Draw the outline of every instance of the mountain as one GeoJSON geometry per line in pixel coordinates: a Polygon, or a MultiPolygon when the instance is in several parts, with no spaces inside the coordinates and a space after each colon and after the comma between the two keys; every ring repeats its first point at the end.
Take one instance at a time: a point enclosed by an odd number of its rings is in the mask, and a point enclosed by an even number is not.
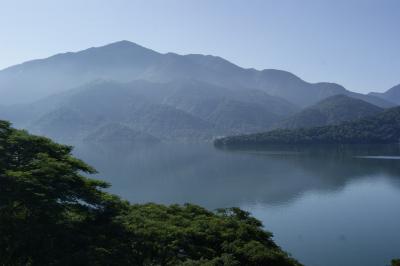
{"type": "Polygon", "coordinates": [[[340,94],[347,95],[354,98],[359,98],[371,103],[385,108],[394,106],[394,104],[374,96],[357,93],[346,90],[344,87],[335,83],[322,82],[316,83],[308,83],[291,73],[284,71],[271,69],[267,69],[257,73],[253,87],[263,90],[269,94],[283,98],[302,107],[306,107],[316,103],[321,100],[331,96],[340,94]]]}
{"type": "Polygon", "coordinates": [[[214,144],[218,147],[235,147],[251,145],[252,146],[258,146],[278,144],[385,144],[398,143],[400,139],[400,107],[395,107],[373,116],[351,122],[345,122],[339,125],[325,126],[321,127],[294,129],[282,129],[270,131],[265,133],[261,133],[228,137],[215,140],[214,144]]]}
{"type": "Polygon", "coordinates": [[[336,95],[325,99],[312,106],[307,108],[280,122],[274,127],[279,128],[284,128],[288,129],[313,127],[339,124],[346,121],[356,120],[382,112],[384,109],[366,102],[362,100],[353,98],[345,95],[336,95]]]}
{"type": "Polygon", "coordinates": [[[23,122],[17,123],[37,134],[42,134],[60,140],[72,141],[81,140],[89,135],[98,133],[104,127],[111,123],[118,123],[127,125],[133,130],[165,140],[190,138],[197,139],[205,139],[210,138],[217,133],[213,125],[199,118],[171,106],[163,105],[158,98],[151,96],[155,91],[164,89],[162,85],[143,81],[137,81],[127,84],[108,81],[96,81],[67,92],[25,106],[21,105],[18,107],[28,112],[30,108],[34,110],[39,110],[23,122]],[[58,102],[54,105],[47,105],[46,102],[58,102]]]}
{"type": "MultiPolygon", "coordinates": [[[[192,54],[182,55],[171,53],[162,54],[127,41],[123,41],[72,53],[59,54],[48,58],[26,62],[0,71],[0,117],[11,121],[18,127],[28,129],[35,133],[49,136],[58,140],[81,140],[92,134],[101,133],[101,128],[111,124],[123,125],[136,132],[150,135],[161,140],[209,140],[221,135],[248,134],[270,130],[272,126],[296,113],[302,108],[310,106],[328,97],[341,94],[360,99],[382,107],[393,106],[390,102],[376,96],[359,94],[348,91],[340,85],[332,83],[308,83],[291,73],[272,69],[259,71],[254,69],[244,69],[222,58],[216,56],[192,54]]],[[[331,118],[327,116],[326,123],[344,118],[339,116],[331,118]]],[[[354,117],[362,115],[356,111],[354,117]]]]}
{"type": "Polygon", "coordinates": [[[165,105],[145,105],[147,106],[132,110],[128,119],[127,123],[133,127],[133,128],[152,135],[160,139],[167,140],[178,140],[182,141],[201,140],[207,140],[219,133],[219,130],[214,125],[210,123],[176,108],[165,105]]]}
{"type": "Polygon", "coordinates": [[[188,55],[180,55],[172,53],[162,54],[128,41],[121,41],[101,47],[91,48],[79,52],[59,54],[48,58],[26,62],[0,71],[0,104],[7,104],[28,103],[81,86],[98,79],[111,80],[124,83],[136,80],[145,80],[160,83],[166,83],[178,80],[196,80],[209,84],[234,90],[246,91],[250,89],[262,91],[272,96],[277,96],[298,106],[303,107],[311,105],[327,97],[338,94],[344,94],[367,101],[382,107],[389,107],[394,105],[389,102],[376,96],[353,93],[335,83],[309,83],[290,73],[285,71],[269,69],[260,71],[253,69],[244,69],[222,58],[216,56],[192,54],[188,55]]]}
{"type": "Polygon", "coordinates": [[[92,142],[99,142],[103,143],[118,142],[141,143],[155,143],[160,141],[156,138],[148,134],[142,132],[136,131],[127,126],[120,124],[115,123],[111,123],[99,128],[84,138],[85,141],[92,142]]]}
{"type": "Polygon", "coordinates": [[[298,107],[280,98],[271,96],[262,91],[250,89],[245,91],[228,89],[205,83],[191,80],[192,81],[179,82],[173,84],[174,88],[171,93],[164,98],[163,103],[177,108],[218,126],[220,129],[233,131],[231,132],[256,132],[261,130],[270,128],[272,124],[298,111],[298,107]]]}
{"type": "Polygon", "coordinates": [[[18,127],[27,129],[35,133],[45,135],[61,141],[72,141],[81,140],[93,135],[103,135],[109,124],[118,124],[123,125],[136,132],[150,135],[161,140],[209,140],[216,136],[227,134],[239,134],[256,132],[267,130],[276,122],[298,111],[298,107],[284,100],[257,90],[237,91],[193,80],[182,80],[166,83],[157,83],[140,80],[124,83],[112,81],[97,80],[76,88],[27,104],[21,104],[0,108],[0,116],[4,119],[9,119],[18,127]]]}
{"type": "Polygon", "coordinates": [[[46,114],[33,122],[27,129],[37,134],[42,134],[48,137],[55,138],[60,140],[69,141],[81,139],[87,135],[90,131],[97,127],[99,122],[99,118],[93,119],[90,117],[85,116],[85,115],[78,111],[65,106],[59,108],[46,114]]]}
{"type": "Polygon", "coordinates": [[[398,85],[393,87],[387,91],[383,93],[378,93],[374,92],[370,93],[370,95],[382,98],[382,99],[396,103],[398,105],[400,105],[400,84],[398,85]]]}
{"type": "Polygon", "coordinates": [[[159,54],[155,52],[130,42],[124,41],[97,48],[90,48],[86,50],[75,53],[70,53],[58,54],[45,59],[35,60],[11,67],[0,71],[0,83],[1,93],[8,96],[1,102],[10,103],[24,103],[36,100],[79,86],[97,79],[111,79],[125,81],[130,81],[132,76],[139,75],[149,67],[158,61],[159,54]]]}

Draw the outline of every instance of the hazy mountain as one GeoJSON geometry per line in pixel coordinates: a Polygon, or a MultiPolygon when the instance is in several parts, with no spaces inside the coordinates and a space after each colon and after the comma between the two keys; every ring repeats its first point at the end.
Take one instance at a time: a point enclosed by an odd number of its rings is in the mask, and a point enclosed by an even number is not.
{"type": "Polygon", "coordinates": [[[301,111],[274,126],[277,128],[300,128],[322,126],[339,124],[343,122],[359,119],[376,114],[383,111],[384,109],[361,100],[343,95],[335,95],[321,101],[316,104],[301,111]]]}
{"type": "Polygon", "coordinates": [[[155,143],[160,141],[160,140],[149,134],[133,130],[129,127],[121,124],[115,123],[111,123],[103,126],[94,131],[84,138],[84,141],[93,142],[99,142],[103,143],[118,142],[141,143],[155,143]]]}
{"type": "Polygon", "coordinates": [[[263,91],[273,96],[277,96],[299,106],[307,106],[315,103],[327,97],[338,94],[348,94],[353,97],[359,98],[377,105],[385,107],[392,106],[387,101],[373,96],[351,93],[341,86],[333,83],[308,83],[288,72],[277,70],[266,70],[260,71],[253,69],[245,69],[235,65],[220,57],[200,55],[180,55],[172,53],[162,54],[127,41],[122,41],[101,47],[91,48],[80,52],[59,54],[45,59],[31,61],[5,69],[0,72],[0,104],[10,104],[30,102],[77,87],[97,79],[108,79],[123,82],[127,82],[140,79],[155,82],[165,83],[185,79],[193,79],[217,86],[228,88],[234,90],[243,90],[254,89],[263,91]]]}
{"type": "MultiPolygon", "coordinates": [[[[45,59],[31,61],[0,71],[0,104],[8,106],[0,107],[0,116],[4,119],[11,120],[17,126],[58,139],[73,140],[82,139],[93,134],[102,135],[113,131],[107,130],[107,125],[118,124],[126,126],[120,133],[127,133],[128,129],[138,133],[151,135],[161,140],[188,140],[211,139],[215,136],[252,133],[269,130],[274,125],[299,111],[302,107],[311,105],[321,100],[334,95],[343,94],[385,107],[393,105],[387,101],[376,96],[353,93],[334,83],[308,83],[288,72],[277,70],[258,70],[241,68],[220,57],[200,55],[180,55],[172,53],[162,54],[127,41],[122,41],[101,47],[88,49],[80,52],[59,54],[45,59]]],[[[351,114],[344,107],[339,105],[334,108],[325,103],[325,111],[314,107],[306,110],[294,119],[300,123],[322,124],[361,117],[368,107],[357,102],[358,108],[351,114]]]]}
{"type": "Polygon", "coordinates": [[[343,94],[353,98],[359,99],[377,106],[383,108],[389,108],[397,106],[397,104],[389,100],[386,100],[379,97],[377,97],[373,95],[368,95],[352,92],[347,91],[347,92],[343,94]]]}
{"type": "MultiPolygon", "coordinates": [[[[111,81],[97,80],[64,92],[53,95],[31,103],[14,105],[3,108],[3,113],[1,114],[3,118],[11,121],[20,127],[31,127],[30,125],[35,124],[36,120],[58,109],[63,108],[74,110],[89,119],[92,119],[97,116],[105,116],[112,120],[117,115],[123,115],[127,110],[123,108],[128,105],[143,101],[144,97],[136,90],[130,90],[127,85],[111,81]]],[[[136,81],[137,86],[146,90],[147,82],[136,81]]]]}
{"type": "Polygon", "coordinates": [[[269,129],[272,124],[298,111],[297,107],[286,101],[257,90],[237,91],[193,80],[184,80],[165,83],[157,83],[139,80],[126,83],[98,80],[68,91],[51,96],[29,104],[20,104],[0,109],[1,118],[11,120],[18,126],[60,140],[80,140],[95,132],[101,135],[102,128],[110,124],[122,124],[137,132],[150,135],[162,140],[188,140],[211,139],[218,135],[256,132],[269,129]]]}
{"type": "MultiPolygon", "coordinates": [[[[44,134],[57,139],[66,140],[79,140],[111,123],[119,123],[128,125],[131,129],[166,140],[175,139],[194,139],[211,138],[215,133],[214,125],[174,107],[161,104],[159,99],[151,96],[154,91],[162,88],[162,85],[139,81],[126,84],[111,82],[98,81],[59,95],[55,98],[61,98],[58,106],[50,106],[45,114],[38,113],[40,117],[33,118],[24,126],[36,133],[44,134]],[[150,88],[150,94],[146,91],[150,88]]],[[[33,104],[37,109],[46,108],[44,104],[49,101],[55,101],[54,97],[33,104]]]]}
{"type": "Polygon", "coordinates": [[[133,111],[131,117],[128,121],[128,124],[141,131],[149,133],[158,138],[166,140],[203,140],[210,139],[214,136],[220,134],[218,128],[214,125],[210,123],[176,108],[165,105],[149,105],[133,111]]]}
{"type": "Polygon", "coordinates": [[[174,86],[172,93],[166,96],[163,103],[177,108],[198,117],[215,125],[225,131],[238,132],[255,132],[268,129],[274,123],[296,112],[299,108],[288,102],[280,98],[271,96],[262,91],[250,89],[246,91],[239,90],[232,90],[192,80],[191,81],[169,84],[174,86]]]}
{"type": "Polygon", "coordinates": [[[139,76],[152,65],[156,64],[160,55],[155,52],[130,42],[123,41],[98,48],[92,48],[75,53],[68,53],[60,54],[44,59],[30,61],[22,64],[10,67],[0,71],[0,83],[1,93],[8,96],[2,98],[2,102],[8,104],[33,101],[82,85],[93,80],[100,79],[109,79],[125,81],[133,80],[135,76],[139,76]]]}
{"type": "Polygon", "coordinates": [[[385,100],[393,102],[399,105],[400,105],[400,84],[398,85],[393,87],[387,91],[383,93],[378,93],[374,92],[370,93],[370,95],[379,97],[385,100]]]}
{"type": "Polygon", "coordinates": [[[95,129],[99,122],[100,118],[95,119],[88,117],[76,110],[63,106],[46,114],[33,122],[28,128],[31,131],[36,134],[40,134],[49,137],[59,140],[66,141],[70,141],[82,139],[84,137],[90,132],[95,129]]]}
{"type": "Polygon", "coordinates": [[[204,106],[205,103],[209,104],[213,101],[217,106],[217,103],[227,99],[238,101],[246,103],[264,105],[272,113],[277,116],[283,117],[291,114],[299,110],[299,107],[279,97],[272,96],[260,90],[253,89],[239,90],[232,89],[214,85],[196,80],[185,80],[185,81],[169,83],[174,87],[174,91],[165,99],[165,103],[172,105],[200,116],[205,115],[210,112],[206,109],[212,109],[216,106],[211,105],[204,106]]]}
{"type": "Polygon", "coordinates": [[[253,145],[257,146],[279,144],[387,144],[392,143],[397,145],[400,140],[400,107],[395,107],[370,117],[350,122],[345,122],[341,124],[321,127],[294,129],[280,129],[262,133],[243,135],[221,138],[217,139],[214,144],[219,147],[235,147],[253,145]]]}

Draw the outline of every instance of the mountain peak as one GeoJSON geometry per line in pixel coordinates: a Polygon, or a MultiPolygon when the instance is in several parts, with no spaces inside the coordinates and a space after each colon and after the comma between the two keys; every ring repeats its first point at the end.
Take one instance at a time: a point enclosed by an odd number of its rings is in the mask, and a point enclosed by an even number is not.
{"type": "Polygon", "coordinates": [[[101,47],[133,47],[140,47],[146,49],[148,49],[136,43],[126,40],[120,40],[122,41],[118,41],[107,44],[101,47]]]}
{"type": "Polygon", "coordinates": [[[110,43],[102,46],[94,47],[88,49],[83,51],[98,50],[103,50],[122,51],[127,51],[125,50],[133,51],[137,51],[150,52],[155,54],[159,54],[159,53],[155,51],[145,47],[133,42],[126,40],[122,40],[116,42],[110,43]]]}

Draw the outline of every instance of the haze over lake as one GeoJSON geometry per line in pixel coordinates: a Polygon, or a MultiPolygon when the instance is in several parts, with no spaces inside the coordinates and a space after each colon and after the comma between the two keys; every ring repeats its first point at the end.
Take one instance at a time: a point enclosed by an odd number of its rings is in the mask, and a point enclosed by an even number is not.
{"type": "Polygon", "coordinates": [[[125,143],[106,144],[76,144],[75,154],[95,167],[99,172],[98,177],[112,183],[111,191],[135,203],[153,202],[166,204],[191,202],[211,209],[236,206],[249,210],[253,215],[262,220],[266,228],[274,233],[276,242],[307,266],[321,266],[386,265],[387,261],[396,256],[400,245],[400,208],[400,166],[399,161],[400,149],[398,145],[377,146],[301,147],[276,146],[266,150],[217,150],[210,143],[188,144],[164,143],[145,146],[130,145],[125,143]]]}
{"type": "Polygon", "coordinates": [[[64,266],[68,265],[131,266],[400,266],[400,33],[400,0],[305,0],[201,1],[169,0],[62,0],[54,1],[4,0],[0,6],[0,52],[0,266],[64,266]]]}

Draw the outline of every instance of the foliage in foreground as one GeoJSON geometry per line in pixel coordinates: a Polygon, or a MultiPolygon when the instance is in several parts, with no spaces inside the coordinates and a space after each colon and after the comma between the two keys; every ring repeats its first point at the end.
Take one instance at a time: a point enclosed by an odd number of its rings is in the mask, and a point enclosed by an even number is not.
{"type": "Polygon", "coordinates": [[[400,259],[394,259],[391,261],[391,265],[394,266],[400,266],[400,259]]]}
{"type": "Polygon", "coordinates": [[[104,182],[87,178],[84,174],[92,174],[96,171],[71,155],[71,147],[57,144],[46,138],[30,135],[26,132],[11,128],[9,123],[0,120],[0,265],[187,265],[301,265],[279,248],[273,241],[271,233],[264,231],[260,222],[242,210],[235,208],[211,212],[198,206],[188,204],[183,206],[176,205],[168,206],[154,204],[132,205],[104,191],[109,185],[104,182]]]}

